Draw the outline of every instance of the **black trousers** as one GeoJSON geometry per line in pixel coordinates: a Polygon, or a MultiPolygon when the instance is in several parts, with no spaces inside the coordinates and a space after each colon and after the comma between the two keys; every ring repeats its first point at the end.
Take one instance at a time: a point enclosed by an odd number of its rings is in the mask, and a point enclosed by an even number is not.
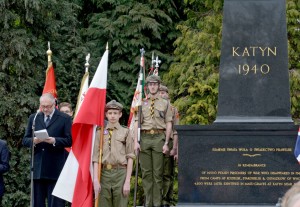
{"type": "Polygon", "coordinates": [[[34,207],[46,207],[46,198],[48,203],[47,207],[65,207],[65,201],[59,198],[52,195],[52,192],[55,186],[56,182],[56,180],[39,179],[35,179],[34,182],[34,207]]]}

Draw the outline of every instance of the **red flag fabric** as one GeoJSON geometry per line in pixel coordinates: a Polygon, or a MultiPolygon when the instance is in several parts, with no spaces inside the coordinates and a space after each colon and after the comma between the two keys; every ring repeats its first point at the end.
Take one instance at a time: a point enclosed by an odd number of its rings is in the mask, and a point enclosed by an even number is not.
{"type": "Polygon", "coordinates": [[[54,68],[52,62],[48,65],[48,67],[46,71],[46,80],[44,86],[44,88],[42,94],[47,93],[51,93],[56,99],[57,97],[56,82],[54,68]]]}
{"type": "Polygon", "coordinates": [[[96,126],[104,126],[104,111],[106,100],[107,71],[108,59],[108,51],[107,49],[102,58],[95,74],[78,112],[73,122],[72,129],[72,136],[73,142],[71,151],[53,192],[53,195],[72,202],[72,207],[93,207],[93,202],[92,167],[91,159],[95,135],[95,130],[96,126]],[[72,172],[77,172],[70,174],[63,172],[72,172]],[[73,181],[76,183],[71,183],[73,181]]]}

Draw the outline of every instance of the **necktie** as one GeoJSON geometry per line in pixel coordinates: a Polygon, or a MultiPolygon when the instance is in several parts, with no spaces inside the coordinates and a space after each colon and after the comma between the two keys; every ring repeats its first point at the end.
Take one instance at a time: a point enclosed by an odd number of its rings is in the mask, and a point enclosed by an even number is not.
{"type": "Polygon", "coordinates": [[[46,120],[45,123],[46,127],[49,125],[50,121],[50,115],[48,115],[46,120]]]}
{"type": "Polygon", "coordinates": [[[150,112],[151,118],[153,118],[154,114],[154,99],[151,99],[150,112]]]}
{"type": "Polygon", "coordinates": [[[113,131],[114,130],[110,128],[108,129],[109,137],[108,141],[109,149],[111,149],[111,140],[113,131]]]}

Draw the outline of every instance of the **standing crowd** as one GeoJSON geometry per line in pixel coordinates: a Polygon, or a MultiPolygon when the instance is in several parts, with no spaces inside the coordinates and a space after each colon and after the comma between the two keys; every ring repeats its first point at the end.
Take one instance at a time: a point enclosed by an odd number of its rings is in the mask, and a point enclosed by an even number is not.
{"type": "MultiPolygon", "coordinates": [[[[137,155],[139,156],[139,164],[141,169],[143,190],[144,190],[144,207],[167,207],[173,205],[173,186],[175,166],[175,162],[178,158],[178,135],[173,126],[179,124],[179,117],[177,109],[171,105],[167,87],[162,85],[159,76],[153,75],[149,75],[146,81],[148,92],[147,97],[142,100],[141,111],[140,117],[136,112],[134,120],[134,134],[128,128],[120,125],[119,120],[122,116],[122,112],[123,108],[122,104],[114,100],[107,103],[105,107],[105,126],[96,128],[96,138],[92,154],[93,170],[93,185],[95,198],[99,207],[127,207],[130,190],[130,181],[132,173],[133,162],[137,155]],[[140,133],[137,132],[140,124],[140,133]],[[103,137],[102,142],[99,137],[103,137]]],[[[67,149],[72,146],[71,130],[73,113],[71,104],[64,102],[59,105],[59,108],[56,107],[56,101],[53,95],[49,93],[45,93],[40,98],[40,112],[33,114],[29,117],[28,123],[23,140],[23,145],[30,148],[33,151],[31,172],[32,190],[32,196],[31,201],[34,207],[65,207],[66,204],[64,200],[52,195],[52,192],[68,155],[67,149]],[[46,131],[47,136],[42,136],[38,135],[37,131],[42,132],[46,131]]]]}

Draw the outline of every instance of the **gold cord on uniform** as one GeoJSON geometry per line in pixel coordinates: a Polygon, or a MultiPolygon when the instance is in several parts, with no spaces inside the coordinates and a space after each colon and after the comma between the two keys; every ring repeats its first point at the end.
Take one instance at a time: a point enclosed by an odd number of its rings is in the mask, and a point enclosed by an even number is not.
{"type": "Polygon", "coordinates": [[[114,129],[109,128],[108,130],[109,136],[108,144],[109,146],[110,151],[111,149],[111,141],[113,130],[114,129]]]}
{"type": "Polygon", "coordinates": [[[150,113],[151,117],[152,119],[154,115],[154,99],[151,99],[150,113]]]}

